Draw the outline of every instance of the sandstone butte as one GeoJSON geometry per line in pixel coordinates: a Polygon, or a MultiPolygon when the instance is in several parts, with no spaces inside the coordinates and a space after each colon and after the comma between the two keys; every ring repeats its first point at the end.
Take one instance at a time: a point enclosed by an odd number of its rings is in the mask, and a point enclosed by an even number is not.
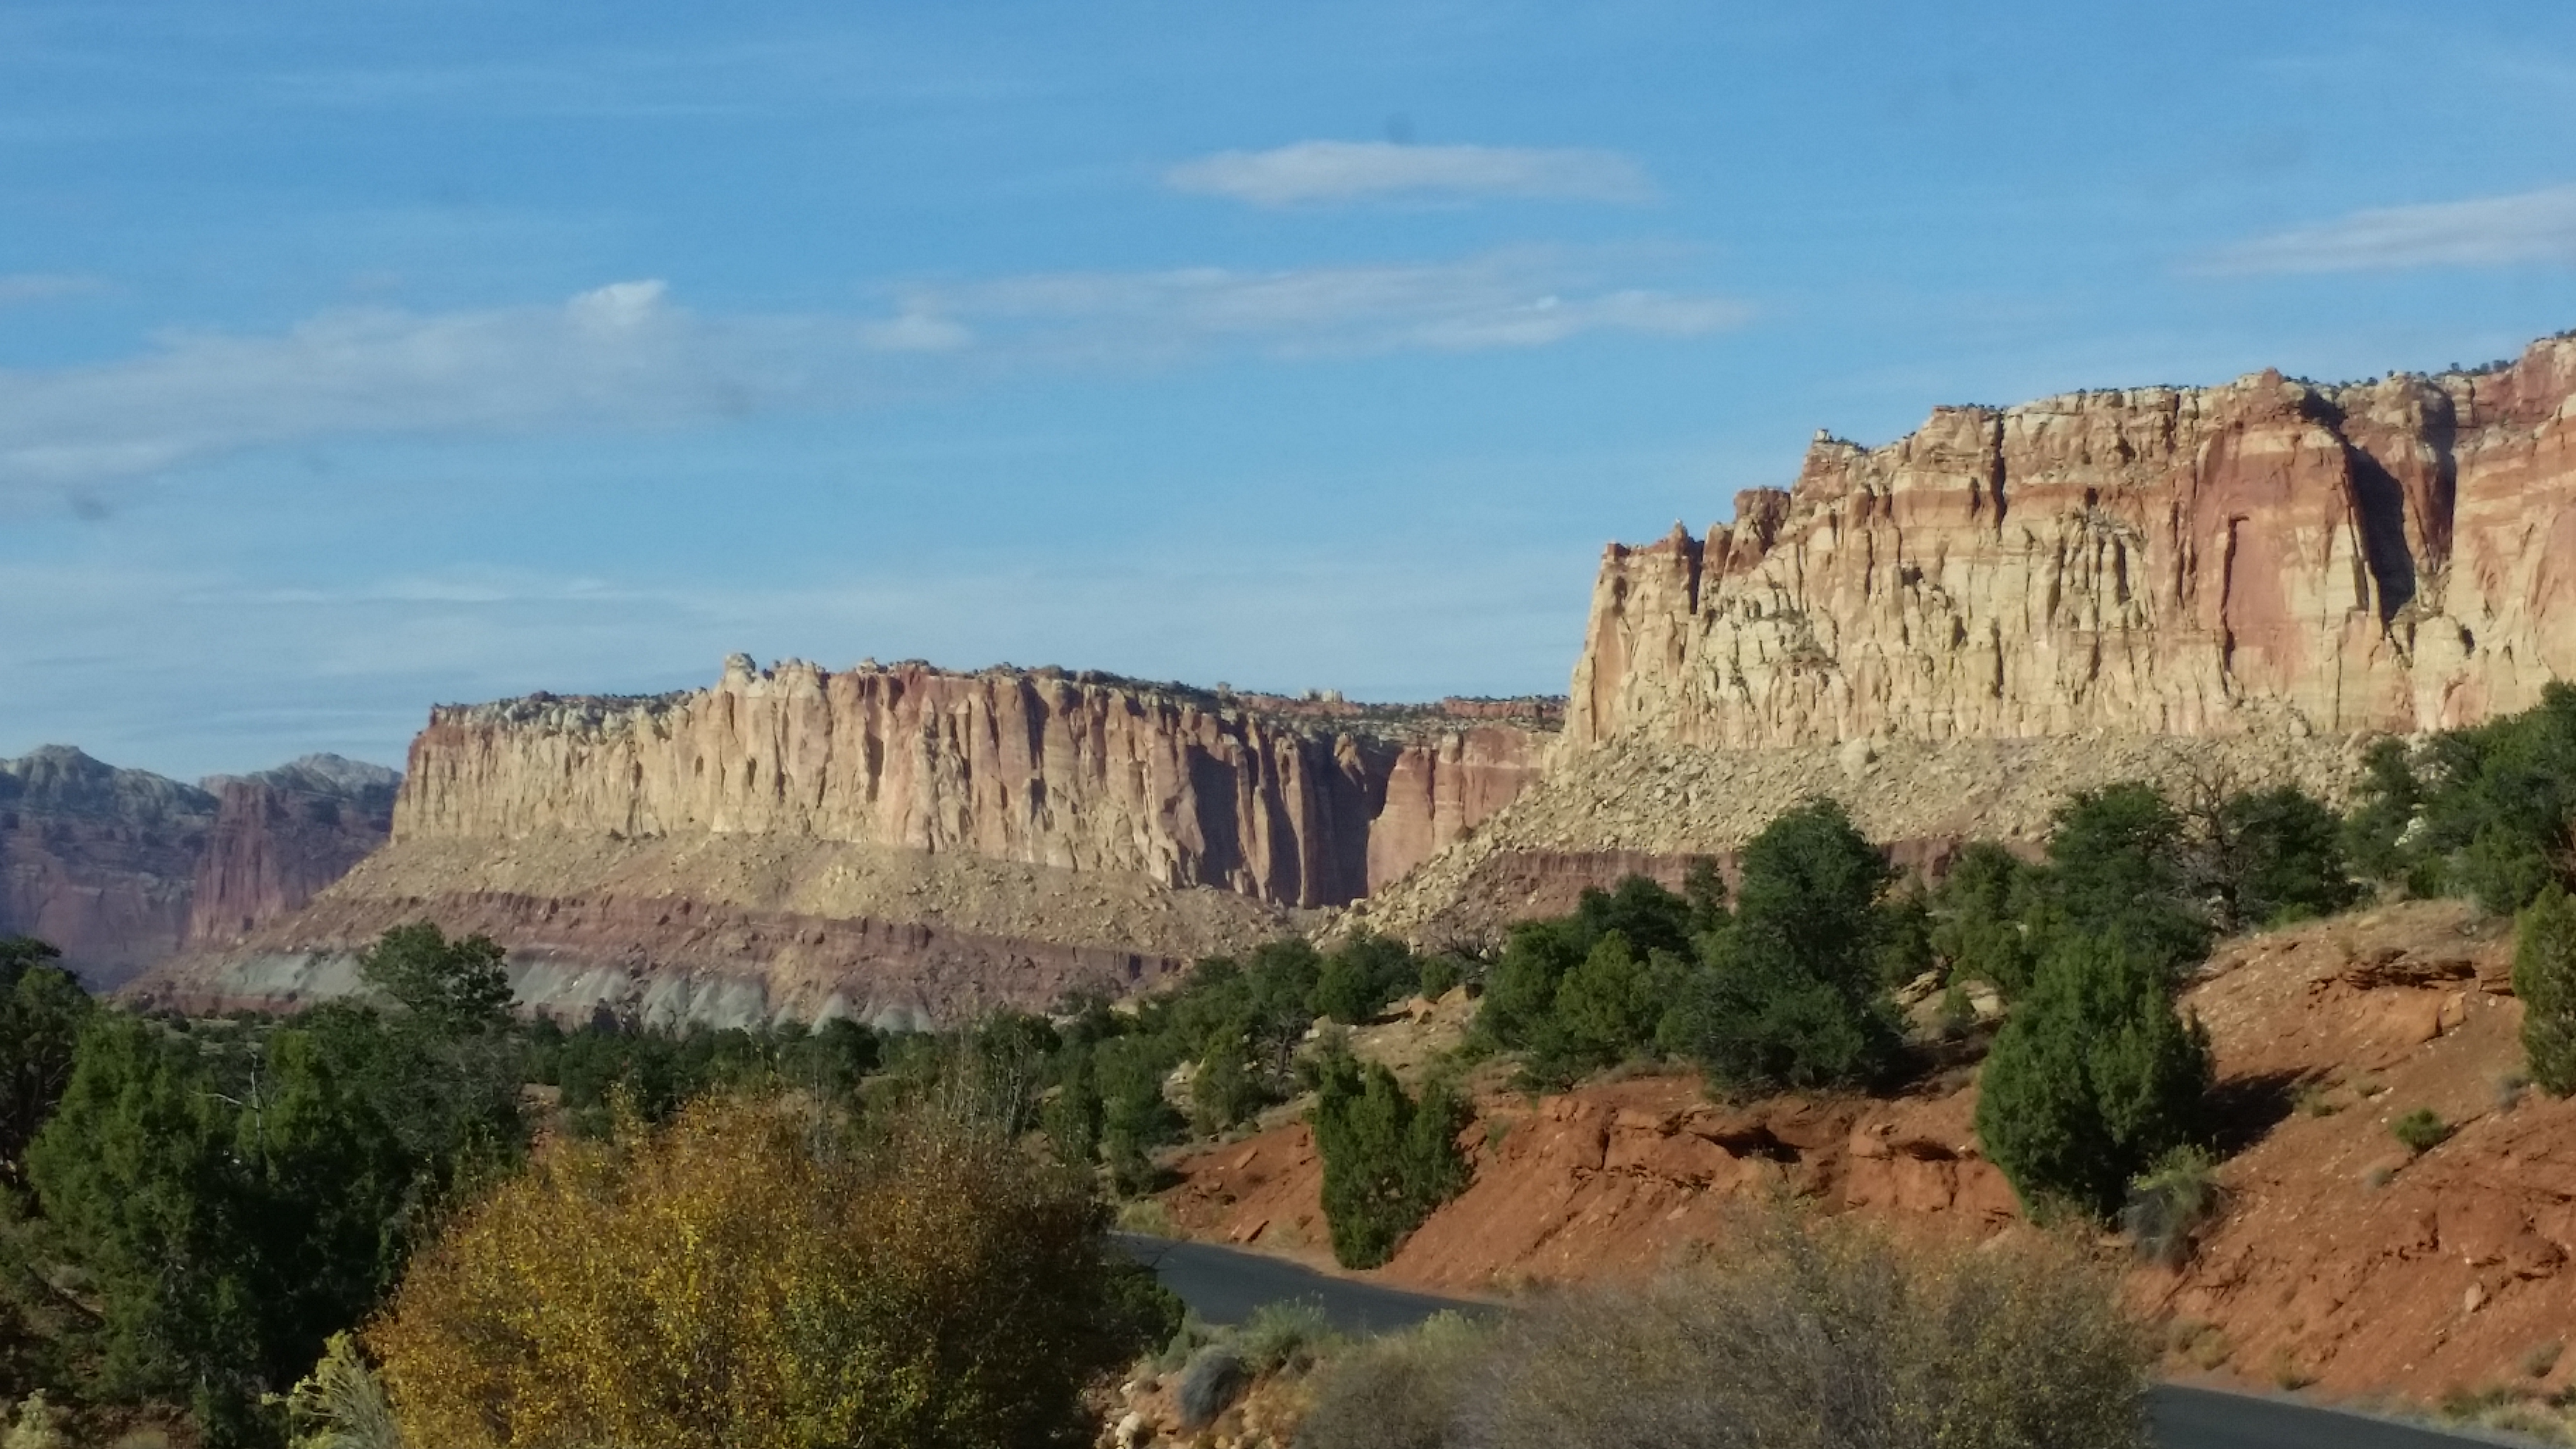
{"type": "Polygon", "coordinates": [[[998,1002],[1038,1006],[1069,985],[1147,986],[1202,953],[1242,947],[1332,906],[1417,939],[1473,936],[1632,868],[1677,876],[1683,858],[1727,852],[1781,805],[1815,789],[1843,796],[1870,831],[1931,866],[1963,835],[2034,839],[2062,792],[2125,777],[2293,778],[2333,796],[2368,736],[2461,724],[2525,706],[2576,661],[2575,340],[2555,338],[2494,369],[2328,387],[2262,374],[2213,388],[2085,392],[2004,409],[1942,408],[1913,435],[1874,450],[1820,437],[1791,489],[1746,492],[1726,524],[1606,552],[1562,724],[1541,700],[1388,708],[1187,689],[1063,671],[730,663],[713,689],[644,699],[551,698],[439,708],[414,746],[386,848],[302,911],[160,973],[153,990],[198,1000],[276,1001],[347,988],[347,951],[393,921],[426,914],[497,934],[528,970],[522,992],[549,1007],[729,1016],[830,1009],[940,1017],[998,1002]]]}
{"type": "Polygon", "coordinates": [[[349,989],[351,951],[396,921],[424,915],[511,946],[523,999],[557,1014],[622,1013],[729,1020],[835,1011],[900,1022],[948,1018],[997,1005],[1046,1006],[1071,987],[1146,987],[1207,954],[1245,948],[1295,927],[1301,912],[1348,904],[1454,842],[1526,787],[1555,733],[1557,701],[1458,701],[1406,708],[1206,691],[1048,669],[947,672],[917,662],[831,671],[796,660],[763,669],[736,655],[713,688],[646,698],[553,698],[439,708],[414,744],[394,813],[391,843],[302,913],[157,972],[141,989],[163,1000],[272,1003],[349,989]]]}

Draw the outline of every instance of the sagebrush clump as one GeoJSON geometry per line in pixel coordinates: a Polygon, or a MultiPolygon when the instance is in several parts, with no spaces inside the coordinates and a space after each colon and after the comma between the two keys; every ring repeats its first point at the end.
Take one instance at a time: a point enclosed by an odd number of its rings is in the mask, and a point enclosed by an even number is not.
{"type": "Polygon", "coordinates": [[[1722,1257],[1648,1285],[1584,1288],[1534,1302],[1490,1328],[1452,1321],[1360,1350],[1324,1367],[1300,1444],[1306,1449],[1727,1449],[1774,1444],[1833,1449],[1931,1444],[1959,1449],[2143,1449],[2149,1342],[2117,1308],[2112,1272],[2070,1244],[2031,1240],[1980,1251],[1922,1254],[1850,1225],[1748,1213],[1722,1257]]]}

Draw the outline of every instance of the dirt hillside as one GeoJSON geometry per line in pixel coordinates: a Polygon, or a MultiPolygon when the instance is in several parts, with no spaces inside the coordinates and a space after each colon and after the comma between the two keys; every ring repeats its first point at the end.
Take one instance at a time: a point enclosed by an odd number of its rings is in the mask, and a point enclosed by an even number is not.
{"type": "MultiPolygon", "coordinates": [[[[2509,996],[2510,937],[2457,903],[2412,903],[2243,939],[2221,949],[2184,1001],[2210,1028],[2220,1061],[2226,1209],[2180,1272],[2140,1265],[2130,1281],[2140,1307],[2169,1322],[2178,1369],[2215,1371],[2256,1383],[2425,1398],[2503,1384],[2553,1392],[2576,1381],[2576,1356],[2550,1352],[2576,1325],[2576,1101],[2553,1101],[2519,1087],[2519,1005],[2509,996]],[[2457,1131],[2420,1156],[2400,1146],[2387,1124],[2417,1107],[2436,1111],[2457,1131]]],[[[2011,1190],[1974,1143],[1974,1082],[1963,1072],[1892,1100],[1776,1099],[1734,1108],[1707,1102],[1693,1076],[1636,1077],[1537,1100],[1487,1092],[1468,1135],[1476,1178],[1371,1278],[1456,1293],[1506,1293],[1533,1282],[1647,1272],[1681,1254],[1718,1248],[1729,1199],[1784,1186],[1829,1211],[1869,1213],[1911,1234],[1987,1238],[2021,1221],[2011,1190]]],[[[1325,1246],[1318,1165],[1307,1128],[1294,1122],[1187,1158],[1164,1203],[1190,1234],[1318,1260],[1325,1246]]]]}

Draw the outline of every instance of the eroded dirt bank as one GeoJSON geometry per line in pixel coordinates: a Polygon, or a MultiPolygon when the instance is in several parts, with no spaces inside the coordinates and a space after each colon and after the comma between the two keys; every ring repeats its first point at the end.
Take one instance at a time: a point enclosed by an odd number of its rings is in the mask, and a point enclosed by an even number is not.
{"type": "MultiPolygon", "coordinates": [[[[2510,936],[2456,902],[2411,903],[2230,942],[2184,999],[2209,1027],[2219,1056],[2221,1125],[2234,1153],[2219,1170],[2227,1207],[2180,1272],[2141,1264],[2129,1279],[2137,1305],[2169,1323],[2178,1369],[2216,1371],[2261,1384],[2430,1398],[2455,1389],[2509,1384],[2549,1393],[2576,1383],[2576,1355],[2547,1352],[2576,1328],[2576,1105],[2520,1089],[2519,1006],[2509,995],[2510,936]],[[2458,1130],[2428,1153],[2409,1154],[2387,1124],[2417,1107],[2435,1110],[2458,1130]]],[[[1732,1107],[1708,1102],[1693,1076],[1638,1077],[1539,1099],[1488,1093],[1469,1132],[1476,1178],[1371,1278],[1450,1293],[1508,1293],[1533,1283],[1648,1272],[1684,1253],[1721,1249],[1729,1202],[1783,1187],[1827,1211],[1868,1213],[1907,1233],[1980,1239],[2023,1227],[2010,1187],[1974,1143],[1974,1083],[1964,1071],[1893,1100],[1779,1099],[1732,1107]]],[[[1193,1235],[1316,1259],[1324,1253],[1319,1167],[1307,1128],[1295,1123],[1191,1155],[1164,1200],[1176,1224],[1193,1235]]]]}

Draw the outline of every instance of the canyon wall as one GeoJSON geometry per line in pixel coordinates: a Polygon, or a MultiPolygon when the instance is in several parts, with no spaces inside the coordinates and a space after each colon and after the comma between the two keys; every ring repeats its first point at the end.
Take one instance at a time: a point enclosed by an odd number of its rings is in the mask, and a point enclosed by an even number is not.
{"type": "Polygon", "coordinates": [[[394,817],[394,839],[510,839],[547,831],[643,839],[700,832],[882,846],[1090,873],[1131,873],[1171,888],[1212,887],[1285,908],[1342,905],[1408,870],[1504,805],[1535,775],[1551,733],[1536,701],[1514,722],[1474,706],[1386,709],[1192,691],[1047,670],[947,673],[919,663],[831,672],[794,660],[767,671],[736,655],[713,689],[646,699],[533,699],[438,709],[415,742],[394,817]]]}
{"type": "Polygon", "coordinates": [[[178,949],[187,936],[195,874],[217,813],[218,801],[208,792],[147,772],[114,768],[70,747],[48,746],[0,763],[0,934],[36,936],[62,950],[65,963],[95,989],[113,986],[178,949]]]}
{"type": "Polygon", "coordinates": [[[392,811],[391,842],[292,916],[241,932],[136,984],[137,995],[185,1007],[291,1004],[354,989],[353,957],[387,926],[423,918],[506,945],[522,1003],[558,1016],[742,1022],[841,1014],[895,1026],[950,1021],[1001,1006],[1042,1009],[1077,987],[1124,993],[1160,982],[1204,955],[1243,950],[1306,924],[1296,913],[1348,903],[1404,873],[1480,824],[1535,778],[1561,718],[1557,700],[1459,701],[1415,707],[1188,689],[1057,670],[949,672],[914,663],[831,672],[793,660],[766,671],[737,655],[711,689],[651,697],[530,699],[437,709],[416,741],[392,811]]]}
{"type": "Polygon", "coordinates": [[[145,771],[112,767],[68,746],[48,746],[0,763],[0,932],[46,939],[95,990],[116,986],[188,946],[244,932],[294,911],[384,840],[398,774],[325,754],[245,777],[218,777],[193,786],[145,771]]]}
{"type": "Polygon", "coordinates": [[[214,778],[205,782],[215,793],[218,808],[192,883],[188,933],[192,943],[224,943],[298,910],[384,842],[390,832],[398,771],[320,754],[251,776],[214,778]]]}
{"type": "Polygon", "coordinates": [[[1793,487],[1739,494],[1731,522],[1606,554],[1568,708],[1569,749],[1629,738],[1697,747],[1773,747],[1862,738],[1944,740],[2110,732],[2196,736],[2271,729],[2335,733],[2442,728],[2529,706],[2543,684],[2576,666],[2576,343],[2561,337],[2494,371],[2321,387],[2268,373],[2219,387],[2079,393],[2005,409],[1943,408],[1913,435],[1872,450],[1819,435],[1793,487]]]}

